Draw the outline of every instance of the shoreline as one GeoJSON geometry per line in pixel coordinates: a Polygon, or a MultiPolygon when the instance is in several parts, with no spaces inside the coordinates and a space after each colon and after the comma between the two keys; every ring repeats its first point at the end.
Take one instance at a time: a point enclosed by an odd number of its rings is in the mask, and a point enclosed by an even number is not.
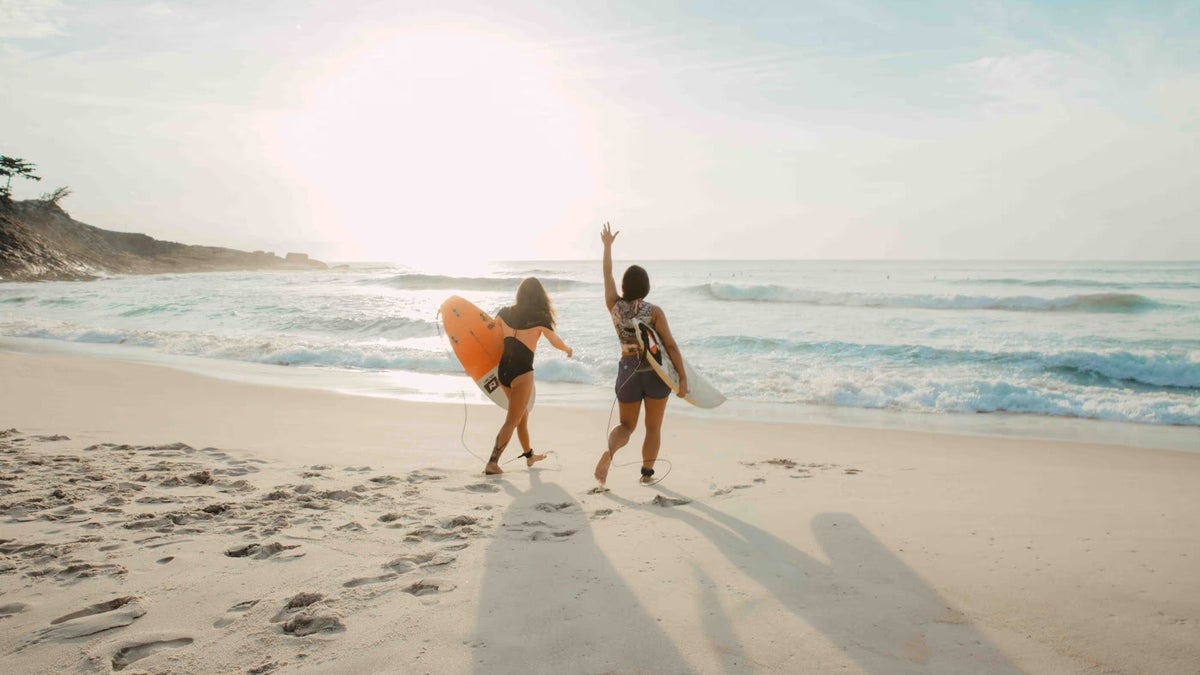
{"type": "MultiPolygon", "coordinates": [[[[1137,448],[1200,452],[1200,427],[1177,425],[1156,425],[1088,418],[1002,413],[937,413],[845,407],[730,401],[716,410],[701,410],[674,400],[669,414],[691,418],[731,422],[788,424],[899,431],[909,431],[977,437],[1091,443],[1137,448]]],[[[348,396],[486,409],[492,406],[462,374],[448,375],[384,371],[355,371],[333,368],[293,367],[162,353],[147,347],[0,336],[0,353],[64,356],[69,358],[98,359],[159,367],[225,381],[271,387],[331,392],[348,396]]],[[[607,409],[612,403],[611,397],[600,396],[596,387],[560,382],[538,382],[544,408],[587,410],[607,409]]]]}
{"type": "Polygon", "coordinates": [[[587,672],[772,673],[845,671],[854,673],[1193,672],[1200,659],[1200,582],[1193,570],[1200,553],[1200,453],[1080,443],[799,424],[702,419],[668,413],[661,456],[671,463],[665,482],[649,488],[636,484],[640,431],[617,457],[607,493],[593,493],[591,471],[603,443],[605,411],[555,407],[531,420],[535,449],[554,453],[533,471],[514,461],[500,478],[484,478],[481,462],[459,447],[487,448],[502,418],[498,407],[471,406],[465,426],[460,407],[232,382],[162,367],[108,360],[0,352],[0,428],[20,430],[0,437],[0,581],[0,648],[19,672],[104,672],[135,656],[137,669],[159,672],[393,672],[399,663],[416,672],[587,672]]]}

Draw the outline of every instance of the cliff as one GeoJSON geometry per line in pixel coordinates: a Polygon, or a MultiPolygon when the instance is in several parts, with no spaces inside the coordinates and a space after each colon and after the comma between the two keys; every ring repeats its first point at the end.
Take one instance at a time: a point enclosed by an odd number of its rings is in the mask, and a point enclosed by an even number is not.
{"type": "Polygon", "coordinates": [[[326,269],[325,263],[307,258],[306,254],[289,253],[285,258],[261,251],[247,252],[219,247],[188,245],[155,239],[143,234],[108,231],[76,221],[55,203],[37,200],[7,202],[0,199],[0,280],[12,281],[89,279],[112,274],[137,274],[280,269],[326,269]]]}

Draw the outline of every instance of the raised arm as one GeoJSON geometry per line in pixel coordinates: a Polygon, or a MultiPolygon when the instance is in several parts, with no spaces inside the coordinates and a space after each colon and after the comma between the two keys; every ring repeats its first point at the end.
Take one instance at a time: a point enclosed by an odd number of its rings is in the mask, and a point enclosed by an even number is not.
{"type": "Polygon", "coordinates": [[[660,338],[669,358],[674,366],[678,376],[679,384],[678,396],[682,398],[686,396],[689,390],[686,372],[681,354],[671,333],[663,310],[656,306],[652,312],[652,320],[653,326],[660,338]]]}
{"type": "Polygon", "coordinates": [[[605,287],[605,298],[606,308],[611,310],[619,298],[612,271],[612,265],[611,248],[614,241],[619,232],[612,232],[609,223],[606,222],[601,233],[601,238],[604,246],[603,263],[603,275],[605,287]]]}
{"type": "Polygon", "coordinates": [[[556,333],[556,332],[547,328],[543,328],[542,333],[549,342],[553,346],[566,354],[569,359],[572,356],[573,352],[572,348],[567,345],[556,333]]]}

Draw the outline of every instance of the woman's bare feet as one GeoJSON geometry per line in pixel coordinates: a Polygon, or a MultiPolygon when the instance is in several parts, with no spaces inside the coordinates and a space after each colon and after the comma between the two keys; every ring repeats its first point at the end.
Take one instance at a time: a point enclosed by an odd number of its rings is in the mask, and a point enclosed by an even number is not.
{"type": "Polygon", "coordinates": [[[526,462],[528,467],[532,467],[535,463],[546,459],[547,455],[545,454],[532,454],[526,458],[526,462]]]}
{"type": "Polygon", "coordinates": [[[611,464],[613,458],[612,451],[606,450],[602,455],[596,467],[594,475],[597,480],[601,485],[605,484],[611,464]]]}
{"type": "Polygon", "coordinates": [[[502,469],[497,462],[492,461],[486,465],[484,473],[487,475],[494,475],[503,473],[502,469]]]}

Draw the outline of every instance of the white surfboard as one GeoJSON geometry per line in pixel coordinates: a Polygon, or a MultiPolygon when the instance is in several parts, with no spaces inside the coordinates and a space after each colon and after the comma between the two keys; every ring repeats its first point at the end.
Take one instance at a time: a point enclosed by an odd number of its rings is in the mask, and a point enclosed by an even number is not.
{"type": "MultiPolygon", "coordinates": [[[[667,354],[656,331],[646,323],[638,319],[634,319],[635,334],[640,347],[647,356],[646,361],[671,389],[673,393],[678,394],[679,390],[678,376],[673,364],[667,354]]],[[[687,374],[689,390],[684,399],[700,408],[715,408],[726,401],[726,397],[722,394],[697,370],[685,359],[683,364],[687,374]]]]}

